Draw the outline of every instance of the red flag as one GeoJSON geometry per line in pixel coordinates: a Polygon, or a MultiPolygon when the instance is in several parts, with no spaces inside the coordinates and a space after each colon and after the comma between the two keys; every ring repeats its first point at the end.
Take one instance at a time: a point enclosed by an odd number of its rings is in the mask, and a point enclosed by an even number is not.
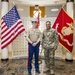
{"type": "Polygon", "coordinates": [[[67,48],[65,49],[72,53],[73,47],[73,33],[74,29],[73,24],[73,19],[67,14],[63,8],[62,8],[59,13],[57,18],[53,26],[53,28],[57,30],[58,34],[59,43],[65,48],[67,48]]]}
{"type": "Polygon", "coordinates": [[[38,22],[36,28],[38,28],[40,24],[40,12],[38,12],[38,17],[37,15],[38,22]]]}
{"type": "Polygon", "coordinates": [[[18,35],[22,33],[25,29],[23,25],[22,20],[21,20],[17,10],[15,5],[7,14],[2,17],[1,22],[1,47],[2,49],[8,46],[18,35]]]}

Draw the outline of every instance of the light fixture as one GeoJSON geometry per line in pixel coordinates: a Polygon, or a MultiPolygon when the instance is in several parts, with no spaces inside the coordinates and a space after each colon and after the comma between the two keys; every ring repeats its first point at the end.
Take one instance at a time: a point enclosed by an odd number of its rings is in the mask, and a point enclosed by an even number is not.
{"type": "Polygon", "coordinates": [[[60,9],[57,8],[53,8],[55,9],[51,9],[51,11],[58,11],[60,9]]]}
{"type": "Polygon", "coordinates": [[[25,9],[20,8],[16,9],[19,11],[23,11],[25,9]]]}

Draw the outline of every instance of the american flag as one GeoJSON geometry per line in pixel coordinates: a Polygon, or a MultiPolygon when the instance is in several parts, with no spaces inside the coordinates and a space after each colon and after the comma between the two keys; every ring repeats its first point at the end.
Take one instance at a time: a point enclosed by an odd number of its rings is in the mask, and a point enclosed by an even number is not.
{"type": "Polygon", "coordinates": [[[39,28],[40,24],[40,12],[38,12],[38,17],[37,15],[38,22],[36,28],[39,28]]]}
{"type": "Polygon", "coordinates": [[[20,17],[16,8],[16,6],[14,6],[7,14],[2,17],[1,22],[1,49],[2,49],[8,46],[15,38],[25,30],[24,26],[21,19],[20,18],[20,17]]]}

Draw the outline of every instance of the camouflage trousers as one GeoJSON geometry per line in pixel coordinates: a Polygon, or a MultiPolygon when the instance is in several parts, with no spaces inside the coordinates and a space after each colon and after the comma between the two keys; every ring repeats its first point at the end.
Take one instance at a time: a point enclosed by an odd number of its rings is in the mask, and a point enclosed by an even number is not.
{"type": "Polygon", "coordinates": [[[44,53],[45,59],[45,63],[46,67],[50,69],[54,69],[54,57],[55,51],[52,49],[48,49],[46,50],[45,48],[44,53]]]}

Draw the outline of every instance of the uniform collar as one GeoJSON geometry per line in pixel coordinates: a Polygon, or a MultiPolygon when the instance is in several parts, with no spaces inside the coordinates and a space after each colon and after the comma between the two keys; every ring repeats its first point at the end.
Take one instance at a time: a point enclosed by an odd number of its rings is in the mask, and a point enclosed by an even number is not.
{"type": "Polygon", "coordinates": [[[52,29],[50,28],[51,29],[46,29],[46,31],[50,31],[52,29]]]}

